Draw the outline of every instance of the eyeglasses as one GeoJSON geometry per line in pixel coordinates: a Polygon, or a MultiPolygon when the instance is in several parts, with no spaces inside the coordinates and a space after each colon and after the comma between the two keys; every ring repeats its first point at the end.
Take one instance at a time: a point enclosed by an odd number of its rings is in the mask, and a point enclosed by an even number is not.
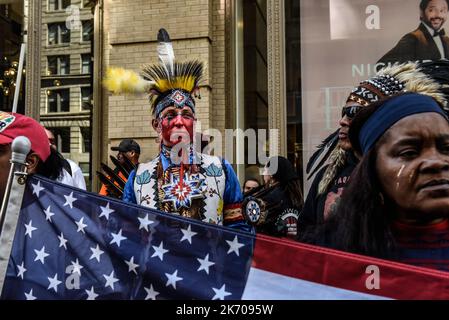
{"type": "Polygon", "coordinates": [[[342,112],[341,117],[343,117],[346,115],[349,119],[353,119],[362,107],[363,106],[357,106],[353,105],[355,106],[347,106],[342,108],[342,112]]]}

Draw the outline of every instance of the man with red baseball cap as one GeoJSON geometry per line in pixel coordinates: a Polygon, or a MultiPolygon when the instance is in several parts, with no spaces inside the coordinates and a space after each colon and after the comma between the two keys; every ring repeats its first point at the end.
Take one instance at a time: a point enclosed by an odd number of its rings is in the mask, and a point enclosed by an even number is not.
{"type": "Polygon", "coordinates": [[[14,139],[19,136],[25,136],[31,141],[31,150],[27,157],[27,169],[28,173],[34,173],[38,172],[38,167],[39,163],[44,163],[49,157],[51,153],[50,147],[44,128],[35,120],[29,117],[15,113],[9,113],[0,111],[0,199],[3,199],[10,168],[11,148],[11,144],[14,139]]]}

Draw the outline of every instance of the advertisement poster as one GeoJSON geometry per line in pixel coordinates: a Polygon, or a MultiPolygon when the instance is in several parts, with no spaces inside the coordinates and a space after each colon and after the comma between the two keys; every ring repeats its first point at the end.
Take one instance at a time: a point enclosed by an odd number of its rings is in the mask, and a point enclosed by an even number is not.
{"type": "MultiPolygon", "coordinates": [[[[376,70],[396,59],[410,60],[427,59],[434,60],[440,58],[440,52],[433,42],[433,37],[427,35],[425,30],[418,32],[421,23],[420,16],[420,0],[318,0],[316,1],[301,1],[301,38],[302,96],[304,159],[305,164],[320,142],[329,134],[338,128],[342,107],[351,91],[359,82],[367,79],[375,74],[376,70]],[[414,49],[403,39],[400,45],[396,46],[404,36],[412,32],[418,33],[419,42],[414,49]]],[[[441,34],[440,48],[445,51],[449,47],[446,42],[449,38],[441,34]]],[[[432,18],[430,23],[441,24],[444,28],[448,22],[432,18]]],[[[310,181],[306,185],[307,189],[310,181]]]]}

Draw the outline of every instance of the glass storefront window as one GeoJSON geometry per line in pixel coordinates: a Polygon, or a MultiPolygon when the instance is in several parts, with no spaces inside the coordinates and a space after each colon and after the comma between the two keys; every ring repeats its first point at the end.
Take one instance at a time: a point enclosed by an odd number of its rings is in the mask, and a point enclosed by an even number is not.
{"type": "MultiPolygon", "coordinates": [[[[240,11],[242,15],[243,31],[242,37],[243,41],[242,45],[243,67],[243,72],[241,76],[243,80],[243,103],[244,107],[241,113],[241,124],[244,130],[250,129],[256,132],[259,129],[268,129],[268,116],[267,61],[267,22],[266,17],[267,11],[266,0],[249,0],[242,1],[240,11]]],[[[245,178],[254,178],[261,180],[259,173],[259,168],[265,164],[257,163],[249,163],[249,149],[248,140],[245,138],[245,170],[244,174],[245,178]]],[[[259,147],[267,147],[265,146],[256,146],[259,147]]]]}
{"type": "MultiPolygon", "coordinates": [[[[13,3],[10,1],[0,1],[0,26],[0,30],[2,35],[0,38],[0,110],[5,111],[11,111],[13,106],[13,100],[16,89],[16,79],[17,75],[20,50],[20,46],[22,41],[23,15],[23,4],[20,0],[13,3]]],[[[22,90],[22,94],[19,94],[18,111],[24,113],[24,90],[22,90]]],[[[22,77],[22,88],[24,88],[24,80],[22,77]]]]}
{"type": "Polygon", "coordinates": [[[300,34],[301,30],[300,25],[300,10],[299,1],[295,0],[290,0],[285,2],[285,46],[286,80],[286,87],[287,139],[287,157],[294,166],[302,180],[302,171],[303,163],[302,154],[303,150],[302,137],[302,130],[301,81],[301,49],[300,34]]]}

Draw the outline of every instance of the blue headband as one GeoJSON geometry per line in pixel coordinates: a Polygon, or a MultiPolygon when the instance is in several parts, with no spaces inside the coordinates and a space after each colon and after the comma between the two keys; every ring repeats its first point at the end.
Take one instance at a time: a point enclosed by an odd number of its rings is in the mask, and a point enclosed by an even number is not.
{"type": "Polygon", "coordinates": [[[194,114],[195,112],[195,105],[193,100],[190,94],[178,89],[177,89],[173,91],[159,102],[156,107],[155,112],[156,117],[166,108],[170,106],[174,106],[178,108],[182,108],[185,106],[191,107],[190,108],[194,114]]]}
{"type": "Polygon", "coordinates": [[[435,100],[428,96],[413,93],[411,94],[407,94],[392,98],[385,103],[377,110],[372,114],[362,127],[359,134],[359,140],[361,149],[364,155],[370,150],[381,136],[392,126],[401,119],[414,114],[432,112],[440,114],[447,120],[447,117],[442,109],[435,100]]]}

